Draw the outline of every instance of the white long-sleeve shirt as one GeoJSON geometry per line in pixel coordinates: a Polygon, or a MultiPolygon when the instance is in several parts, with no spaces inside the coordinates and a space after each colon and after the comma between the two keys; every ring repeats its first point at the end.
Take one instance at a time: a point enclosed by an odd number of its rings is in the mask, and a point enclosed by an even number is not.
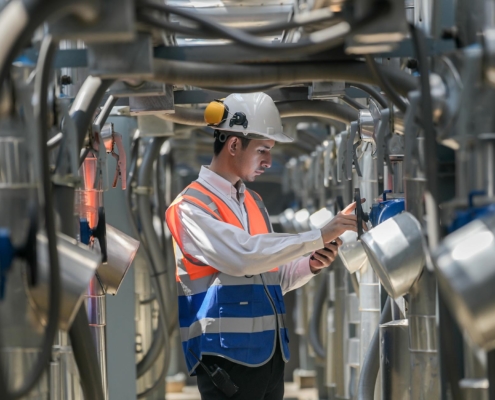
{"type": "Polygon", "coordinates": [[[220,221],[198,207],[186,202],[180,202],[178,209],[179,217],[183,225],[181,241],[184,247],[184,251],[204,263],[210,265],[224,273],[235,276],[254,275],[269,271],[278,266],[281,278],[280,284],[284,294],[305,284],[314,276],[309,267],[309,257],[301,257],[305,254],[325,247],[319,229],[297,234],[271,233],[251,236],[247,230],[247,215],[244,205],[245,184],[241,183],[237,189],[227,180],[203,166],[199,175],[198,182],[204,186],[225,202],[243,224],[244,230],[231,224],[220,221]]]}

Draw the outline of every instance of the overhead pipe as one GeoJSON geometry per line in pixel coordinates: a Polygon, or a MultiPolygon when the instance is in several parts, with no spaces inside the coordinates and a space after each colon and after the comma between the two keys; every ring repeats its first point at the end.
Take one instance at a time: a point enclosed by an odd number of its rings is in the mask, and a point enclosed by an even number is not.
{"type": "MultiPolygon", "coordinates": [[[[358,111],[349,106],[328,101],[318,101],[302,100],[300,101],[289,101],[276,103],[281,118],[302,117],[317,117],[329,119],[348,124],[358,119],[358,111]]],[[[193,108],[175,106],[175,114],[161,114],[159,117],[166,120],[185,125],[196,126],[206,126],[204,119],[204,110],[193,108]]]]}
{"type": "MultiPolygon", "coordinates": [[[[350,83],[378,84],[365,63],[358,61],[343,61],[328,63],[317,62],[307,63],[261,64],[240,65],[234,64],[225,64],[217,65],[206,63],[197,63],[181,61],[154,59],[154,66],[155,75],[153,80],[169,83],[212,87],[216,86],[235,85],[291,83],[304,83],[310,81],[342,81],[350,83]]],[[[405,96],[412,90],[418,89],[418,79],[398,69],[381,65],[377,65],[381,75],[385,76],[398,93],[405,96]]]]}

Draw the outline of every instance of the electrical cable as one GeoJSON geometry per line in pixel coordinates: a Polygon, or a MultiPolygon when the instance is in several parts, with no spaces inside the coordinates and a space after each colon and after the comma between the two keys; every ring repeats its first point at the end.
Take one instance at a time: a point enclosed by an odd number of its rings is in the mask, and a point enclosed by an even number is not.
{"type": "MultiPolygon", "coordinates": [[[[353,28],[358,27],[361,29],[373,21],[379,16],[387,12],[390,6],[388,2],[382,1],[376,1],[370,14],[356,21],[339,21],[335,25],[310,33],[307,37],[296,43],[271,43],[247,32],[237,29],[230,28],[202,15],[180,8],[161,3],[159,4],[151,0],[140,0],[138,4],[140,8],[154,10],[169,14],[177,15],[200,24],[203,28],[217,33],[222,37],[226,38],[249,48],[253,48],[262,51],[277,51],[278,54],[285,52],[289,53],[295,50],[299,50],[305,54],[321,51],[335,46],[342,43],[344,38],[353,28]]],[[[167,25],[167,30],[171,27],[167,25]]]]}
{"type": "Polygon", "coordinates": [[[373,400],[374,398],[375,386],[380,367],[380,357],[379,326],[392,320],[391,309],[391,300],[388,296],[381,314],[378,326],[374,333],[368,348],[361,370],[358,387],[357,400],[373,400]]]}
{"type": "Polygon", "coordinates": [[[0,53],[0,88],[9,73],[10,68],[16,56],[26,45],[32,37],[36,29],[47,19],[54,16],[60,18],[70,13],[75,15],[86,22],[91,22],[97,19],[98,15],[98,10],[92,2],[68,2],[64,0],[12,0],[6,4],[1,10],[0,15],[0,36],[2,39],[2,50],[0,53]]]}
{"type": "Polygon", "coordinates": [[[313,311],[310,321],[309,326],[309,339],[312,346],[316,354],[321,358],[326,358],[326,350],[320,340],[319,336],[322,310],[327,298],[328,292],[328,279],[325,275],[317,290],[314,300],[313,311]]]}
{"type": "MultiPolygon", "coordinates": [[[[159,59],[154,59],[154,74],[153,81],[178,84],[184,84],[202,87],[228,86],[235,85],[274,84],[283,84],[306,83],[310,81],[327,81],[331,82],[342,81],[349,83],[380,84],[371,73],[366,63],[359,61],[315,62],[295,62],[276,64],[215,64],[159,59]]],[[[399,94],[406,96],[412,90],[416,90],[418,86],[417,78],[398,69],[381,65],[377,65],[380,75],[385,77],[399,94]]]]}
{"type": "Polygon", "coordinates": [[[43,374],[50,363],[52,352],[52,347],[57,333],[60,313],[61,292],[60,269],[57,247],[57,239],[53,203],[52,185],[49,162],[49,153],[47,145],[48,135],[48,106],[47,97],[51,67],[54,58],[56,47],[50,35],[44,37],[41,45],[35,80],[34,99],[34,119],[39,130],[38,135],[41,156],[42,188],[44,195],[44,208],[46,231],[48,242],[49,266],[50,275],[49,284],[48,323],[46,327],[41,351],[36,361],[29,372],[28,376],[19,388],[8,396],[14,399],[18,399],[24,397],[32,390],[43,374]]]}
{"type": "Polygon", "coordinates": [[[341,100],[351,107],[357,110],[366,109],[367,109],[367,107],[361,104],[347,95],[343,95],[341,98],[341,100]]]}
{"type": "Polygon", "coordinates": [[[388,102],[386,98],[382,96],[379,92],[369,85],[358,83],[352,83],[348,86],[357,88],[367,93],[380,104],[380,106],[384,108],[388,108],[388,102]]]}
{"type": "Polygon", "coordinates": [[[81,385],[85,399],[98,400],[105,400],[101,374],[97,354],[89,324],[88,317],[84,305],[80,305],[69,331],[70,340],[73,353],[79,372],[81,385]]]}
{"type": "Polygon", "coordinates": [[[401,111],[405,113],[407,108],[407,104],[394,89],[387,78],[381,72],[373,56],[374,55],[367,54],[364,56],[368,66],[376,81],[380,86],[395,106],[401,111]]]}

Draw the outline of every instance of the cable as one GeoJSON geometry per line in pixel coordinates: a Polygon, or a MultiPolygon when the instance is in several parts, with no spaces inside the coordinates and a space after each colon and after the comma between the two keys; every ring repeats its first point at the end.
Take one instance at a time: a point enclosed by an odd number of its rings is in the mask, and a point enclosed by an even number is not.
{"type": "Polygon", "coordinates": [[[374,55],[367,54],[364,56],[368,66],[376,81],[380,86],[386,94],[391,101],[396,105],[399,110],[405,113],[407,108],[407,104],[394,89],[387,78],[381,72],[373,56],[374,55]]]}
{"type": "MultiPolygon", "coordinates": [[[[305,54],[321,51],[335,46],[342,43],[344,37],[355,27],[361,28],[374,20],[380,15],[388,11],[389,7],[388,2],[377,2],[372,8],[372,13],[357,21],[341,21],[332,26],[311,33],[307,37],[296,43],[271,43],[265,40],[259,38],[245,31],[234,29],[218,23],[211,19],[196,13],[191,12],[185,9],[172,6],[162,3],[158,4],[151,0],[139,0],[139,7],[163,12],[167,14],[174,14],[195,22],[210,31],[218,33],[222,37],[229,39],[244,46],[262,51],[291,52],[295,50],[299,50],[305,54]]],[[[168,24],[167,29],[171,28],[168,24]]]]}
{"type": "MultiPolygon", "coordinates": [[[[330,82],[343,81],[349,83],[379,84],[371,73],[366,63],[359,61],[315,62],[292,62],[277,64],[215,64],[159,59],[154,59],[154,76],[153,80],[167,83],[184,84],[202,87],[227,86],[236,85],[283,84],[306,83],[310,81],[326,81],[330,82]]],[[[400,94],[406,96],[412,90],[416,90],[418,86],[418,79],[398,69],[379,65],[377,67],[380,72],[400,94]]]]}
{"type": "Polygon", "coordinates": [[[369,85],[358,83],[350,83],[349,86],[357,88],[367,93],[373,98],[384,108],[388,108],[388,103],[386,98],[382,96],[379,92],[369,85]]]}
{"type": "Polygon", "coordinates": [[[367,353],[363,362],[358,387],[358,391],[357,400],[373,400],[374,396],[375,386],[380,366],[380,356],[379,351],[380,347],[379,338],[379,327],[380,325],[390,321],[392,317],[391,312],[391,300],[388,296],[386,302],[382,311],[378,327],[376,329],[369,345],[367,353]]]}
{"type": "Polygon", "coordinates": [[[328,280],[326,275],[322,280],[314,298],[313,312],[310,320],[309,329],[309,339],[312,346],[316,354],[321,358],[326,358],[326,350],[322,344],[320,340],[319,335],[321,319],[321,314],[323,307],[326,302],[328,291],[328,280]]]}
{"type": "Polygon", "coordinates": [[[356,110],[367,109],[367,107],[366,107],[350,97],[346,95],[341,96],[341,100],[356,110]]]}
{"type": "Polygon", "coordinates": [[[80,381],[85,399],[98,400],[105,400],[101,375],[96,350],[91,332],[89,326],[89,320],[84,305],[81,305],[70,328],[69,333],[71,345],[80,376],[80,381]]]}
{"type": "Polygon", "coordinates": [[[42,186],[44,194],[44,208],[46,231],[48,239],[49,267],[50,273],[48,315],[48,320],[41,351],[28,376],[19,389],[9,395],[14,399],[25,397],[34,387],[43,374],[50,363],[52,352],[52,347],[57,332],[60,313],[61,291],[60,270],[57,247],[57,240],[51,177],[49,163],[49,152],[46,144],[48,139],[48,109],[47,96],[49,84],[50,71],[56,48],[51,36],[47,35],[42,42],[39,55],[35,80],[34,99],[34,118],[39,129],[38,138],[41,156],[42,186]]]}

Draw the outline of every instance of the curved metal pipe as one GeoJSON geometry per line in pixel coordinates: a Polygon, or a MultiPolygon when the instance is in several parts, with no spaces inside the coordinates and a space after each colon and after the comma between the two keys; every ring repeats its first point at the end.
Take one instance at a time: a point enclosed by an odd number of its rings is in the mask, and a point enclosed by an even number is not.
{"type": "Polygon", "coordinates": [[[115,80],[104,80],[97,77],[89,76],[82,85],[73,102],[69,113],[75,124],[77,131],[77,141],[79,149],[83,147],[88,128],[94,116],[95,111],[99,105],[106,91],[115,80]]]}
{"type": "MultiPolygon", "coordinates": [[[[218,86],[265,84],[292,83],[302,83],[310,81],[340,81],[373,84],[378,84],[365,63],[358,61],[347,61],[327,63],[287,63],[281,64],[219,65],[170,60],[164,60],[154,59],[155,76],[153,80],[169,83],[211,87],[218,86]]],[[[380,72],[400,94],[407,96],[408,92],[418,88],[418,79],[396,68],[378,65],[380,72]]]]}
{"type": "MultiPolygon", "coordinates": [[[[358,400],[374,400],[375,385],[379,371],[380,363],[380,359],[379,326],[378,326],[375,331],[362,366],[358,389],[358,400]]],[[[392,320],[391,309],[391,299],[388,297],[384,306],[380,319],[379,325],[388,322],[392,320]]]]}
{"type": "Polygon", "coordinates": [[[388,108],[388,103],[386,98],[379,92],[369,85],[358,83],[353,83],[348,85],[351,87],[354,87],[359,89],[368,94],[374,99],[384,108],[388,108]]]}
{"type": "MultiPolygon", "coordinates": [[[[330,119],[348,124],[358,119],[358,112],[354,108],[344,105],[328,101],[316,101],[304,100],[302,101],[296,101],[280,102],[276,103],[281,118],[300,117],[317,117],[330,119]]],[[[175,107],[175,114],[163,114],[159,115],[160,118],[177,123],[194,126],[206,126],[204,119],[204,110],[193,108],[179,107],[175,107]]]]}
{"type": "Polygon", "coordinates": [[[327,118],[348,124],[358,119],[358,111],[346,105],[336,103],[328,101],[316,101],[304,100],[302,101],[280,102],[276,103],[281,118],[292,117],[310,116],[327,118]]]}
{"type": "Polygon", "coordinates": [[[313,313],[310,320],[309,329],[309,336],[310,342],[315,352],[320,358],[324,359],[326,356],[326,350],[322,344],[319,337],[321,318],[321,313],[327,297],[328,289],[327,277],[321,281],[314,299],[313,313]]]}

